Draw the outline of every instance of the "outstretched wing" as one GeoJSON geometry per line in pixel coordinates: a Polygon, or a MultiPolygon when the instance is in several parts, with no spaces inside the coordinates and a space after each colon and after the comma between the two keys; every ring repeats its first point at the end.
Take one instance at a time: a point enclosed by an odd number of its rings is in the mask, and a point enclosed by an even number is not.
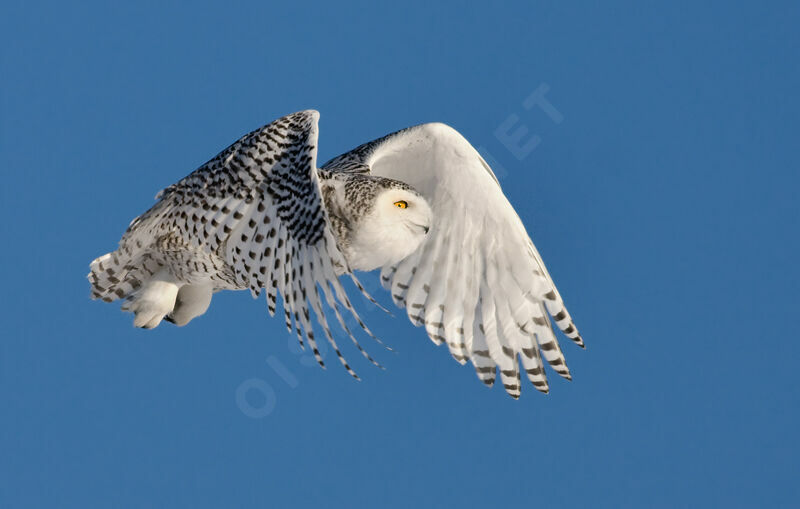
{"type": "Polygon", "coordinates": [[[462,364],[470,359],[480,379],[489,386],[494,383],[497,365],[506,391],[516,399],[520,393],[520,373],[518,357],[529,379],[539,391],[548,392],[542,357],[564,378],[571,378],[551,325],[550,316],[567,336],[579,345],[583,343],[541,258],[518,216],[504,195],[493,172],[473,147],[457,131],[443,124],[431,123],[406,129],[361,146],[326,163],[322,169],[337,171],[364,171],[405,182],[422,194],[432,207],[434,222],[427,239],[414,253],[396,265],[383,267],[380,279],[398,306],[406,308],[410,319],[416,326],[424,326],[430,338],[437,344],[446,343],[452,356],[462,364]]]}
{"type": "Polygon", "coordinates": [[[306,338],[320,366],[324,364],[316,344],[308,307],[309,303],[341,362],[351,375],[357,377],[342,356],[332,336],[322,305],[323,297],[354,342],[341,314],[340,305],[344,306],[369,334],[368,329],[358,317],[337,277],[337,271],[351,274],[331,232],[321,196],[316,167],[319,112],[308,110],[283,117],[242,137],[207,163],[180,181],[159,193],[160,202],[132,223],[123,239],[124,244],[178,233],[185,244],[217,254],[227,263],[232,285],[238,288],[249,288],[255,298],[265,289],[270,314],[274,316],[278,293],[282,297],[286,326],[291,334],[294,329],[302,346],[306,338]]]}

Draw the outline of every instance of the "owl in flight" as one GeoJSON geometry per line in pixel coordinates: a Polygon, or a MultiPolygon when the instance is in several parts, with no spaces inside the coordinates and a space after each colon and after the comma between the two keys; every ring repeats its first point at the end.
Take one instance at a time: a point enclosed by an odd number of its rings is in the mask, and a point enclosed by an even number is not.
{"type": "Polygon", "coordinates": [[[446,124],[430,123],[411,127],[362,145],[317,168],[318,112],[309,109],[283,117],[242,137],[187,177],[159,192],[156,205],[130,223],[117,250],[93,260],[89,276],[93,298],[111,302],[123,298],[123,310],[135,313],[134,326],[153,329],[164,319],[181,327],[207,310],[215,291],[249,289],[254,298],[265,292],[269,313],[274,316],[280,294],[287,329],[325,365],[318,350],[309,307],[345,369],[358,379],[335,343],[324,305],[366,358],[375,364],[345,324],[348,312],[368,335],[373,336],[355,310],[338,277],[345,275],[373,302],[353,272],[380,269],[380,281],[415,326],[423,326],[433,343],[446,344],[453,358],[461,364],[471,361],[482,383],[492,386],[498,368],[505,390],[514,398],[519,398],[521,368],[538,391],[549,392],[542,357],[561,377],[571,378],[550,320],[580,347],[584,344],[539,254],[488,165],[466,139],[446,124]]]}

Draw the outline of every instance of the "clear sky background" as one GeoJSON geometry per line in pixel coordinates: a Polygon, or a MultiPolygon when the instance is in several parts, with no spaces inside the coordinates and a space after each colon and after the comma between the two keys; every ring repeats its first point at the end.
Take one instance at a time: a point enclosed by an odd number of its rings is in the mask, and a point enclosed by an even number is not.
{"type": "Polygon", "coordinates": [[[51,2],[4,1],[0,11],[0,129],[3,287],[0,353],[0,507],[365,507],[796,506],[800,503],[798,361],[798,173],[800,8],[796,2],[542,2],[511,3],[407,1],[383,5],[289,3],[51,2]],[[129,221],[152,204],[155,193],[191,171],[244,133],[285,114],[307,108],[320,110],[320,161],[396,129],[431,120],[452,124],[494,161],[503,189],[533,236],[587,343],[586,351],[562,341],[574,381],[551,377],[552,393],[543,396],[526,384],[519,402],[479,383],[471,366],[461,367],[401,315],[394,319],[358,300],[367,321],[397,353],[364,342],[388,370],[373,369],[351,346],[344,349],[364,381],[354,382],[334,361],[324,372],[293,344],[280,320],[268,318],[265,303],[242,292],[218,294],[207,314],[183,329],[164,324],[154,331],[137,330],[117,306],[89,300],[88,263],[114,248],[129,221]],[[543,85],[557,116],[522,103],[543,85]],[[510,149],[501,132],[527,128],[518,145],[540,141],[532,150],[510,149]]]}

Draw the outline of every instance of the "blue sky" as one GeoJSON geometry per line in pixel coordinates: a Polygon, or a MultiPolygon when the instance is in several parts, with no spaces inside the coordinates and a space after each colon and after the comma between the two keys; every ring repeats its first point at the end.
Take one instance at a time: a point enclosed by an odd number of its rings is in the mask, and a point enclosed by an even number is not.
{"type": "Polygon", "coordinates": [[[331,5],[246,3],[50,3],[9,1],[0,8],[0,152],[2,156],[3,338],[0,342],[0,506],[13,507],[518,506],[560,507],[795,506],[800,502],[798,480],[798,251],[797,225],[800,10],[795,2],[674,2],[657,6],[634,2],[529,2],[516,6],[443,2],[331,5]],[[116,306],[90,301],[85,275],[91,259],[113,249],[128,222],[151,205],[155,193],[200,165],[243,133],[282,115],[309,107],[321,111],[320,160],[325,160],[366,141],[409,125],[435,120],[452,124],[494,161],[505,192],[533,236],[587,343],[586,352],[563,342],[574,381],[555,379],[547,397],[526,386],[519,402],[480,384],[470,367],[461,367],[410,324],[358,302],[369,324],[397,353],[366,343],[388,370],[375,370],[351,348],[344,350],[365,381],[357,383],[333,363],[324,371],[311,364],[261,302],[244,293],[217,294],[209,312],[186,327],[139,331],[116,306]],[[540,139],[531,150],[509,148],[498,126],[524,127],[521,145],[540,139]],[[557,116],[522,103],[544,85],[557,116]]]}

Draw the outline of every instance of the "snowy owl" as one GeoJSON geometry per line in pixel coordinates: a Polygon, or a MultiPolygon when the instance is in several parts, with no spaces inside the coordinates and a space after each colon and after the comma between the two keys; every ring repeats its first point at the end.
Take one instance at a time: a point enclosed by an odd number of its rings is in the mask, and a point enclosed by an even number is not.
{"type": "Polygon", "coordinates": [[[187,177],[159,192],[156,205],[132,221],[116,250],[91,262],[91,297],[109,302],[124,298],[123,310],[135,313],[134,326],[153,329],[164,319],[181,327],[207,311],[215,291],[249,289],[255,298],[264,290],[270,314],[274,316],[280,294],[287,330],[295,331],[302,347],[307,343],[320,365],[324,365],[316,343],[309,307],[345,369],[358,379],[335,343],[322,302],[365,357],[377,364],[362,348],[346,325],[345,314],[350,313],[365,332],[374,337],[353,307],[338,277],[345,275],[374,303],[353,273],[381,268],[380,281],[415,326],[423,326],[433,343],[446,344],[453,358],[461,364],[471,361],[482,383],[492,386],[498,369],[507,394],[519,398],[521,368],[538,391],[549,392],[542,357],[561,377],[571,378],[550,319],[577,345],[584,344],[538,252],[488,165],[464,137],[447,125],[432,122],[405,129],[360,146],[317,168],[318,112],[311,110],[290,114],[242,137],[187,177]]]}

